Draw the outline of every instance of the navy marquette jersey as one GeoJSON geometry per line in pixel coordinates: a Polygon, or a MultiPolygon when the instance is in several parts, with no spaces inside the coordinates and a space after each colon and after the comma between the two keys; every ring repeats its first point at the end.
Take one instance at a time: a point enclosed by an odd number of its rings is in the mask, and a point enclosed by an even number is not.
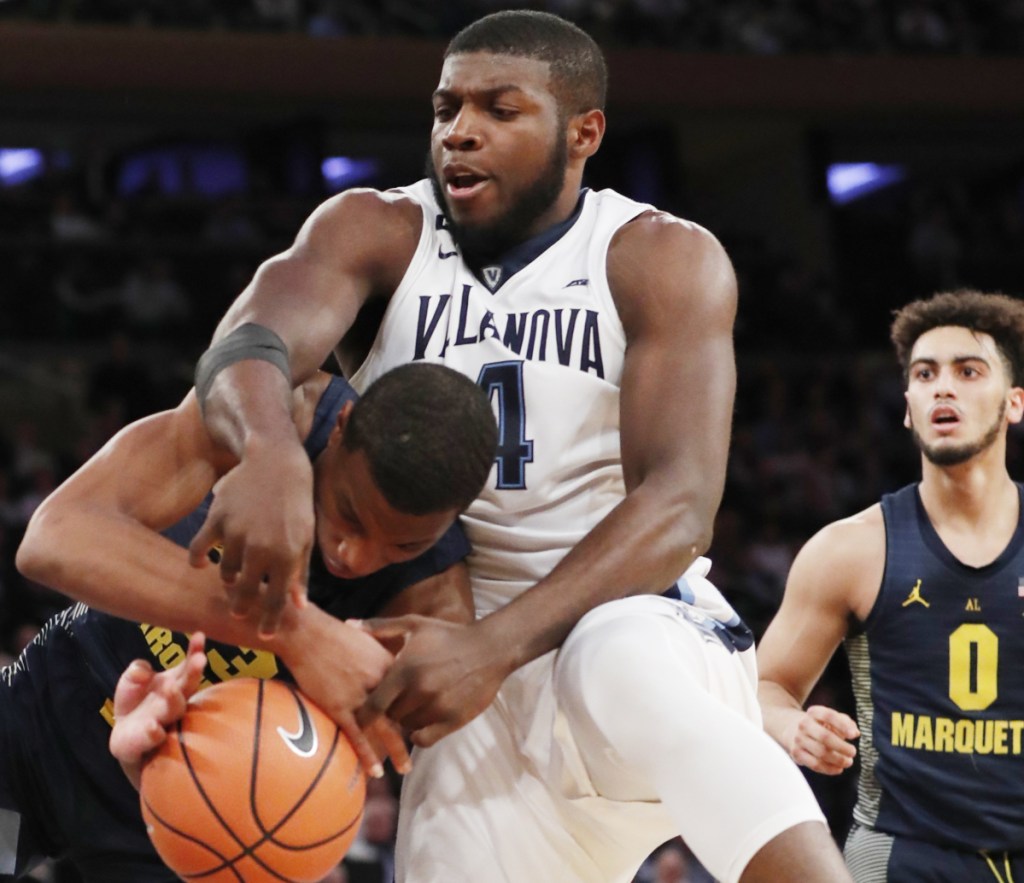
{"type": "Polygon", "coordinates": [[[855,820],[886,833],[973,850],[1012,850],[1024,846],[1024,520],[1020,520],[1011,542],[995,561],[981,568],[962,564],[947,550],[927,517],[915,484],[882,498],[887,550],[882,588],[861,633],[847,640],[861,732],[861,774],[855,820]]]}
{"type": "MultiPolygon", "coordinates": [[[[15,663],[0,671],[0,882],[19,876],[44,855],[70,858],[89,883],[161,883],[177,879],[161,865],[147,838],[139,810],[137,794],[108,750],[113,692],[120,674],[134,658],[147,658],[157,670],[173,666],[184,658],[189,638],[156,624],[131,622],[76,604],[52,618],[15,663]]],[[[361,618],[374,614],[405,587],[443,571],[466,556],[469,544],[457,524],[429,551],[410,562],[390,566],[369,576],[346,580],[330,575],[315,551],[309,579],[309,600],[339,618],[361,618]]],[[[274,654],[207,641],[206,684],[244,676],[265,678],[289,676],[274,654]]],[[[306,448],[311,460],[324,449],[341,405],[357,396],[345,380],[335,377],[320,398],[306,448]]],[[[185,547],[204,521],[210,498],[196,511],[164,533],[185,547]]]]}

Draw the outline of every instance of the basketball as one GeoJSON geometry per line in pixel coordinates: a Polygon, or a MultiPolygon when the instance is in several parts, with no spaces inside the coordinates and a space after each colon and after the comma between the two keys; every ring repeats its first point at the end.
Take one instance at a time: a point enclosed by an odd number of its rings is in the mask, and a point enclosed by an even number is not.
{"type": "Polygon", "coordinates": [[[341,860],[359,829],[365,798],[365,779],[353,748],[334,722],[297,689],[283,682],[241,678],[202,690],[193,697],[186,713],[142,770],[140,802],[151,840],[164,862],[184,880],[202,880],[206,883],[252,883],[320,880],[341,860]]]}

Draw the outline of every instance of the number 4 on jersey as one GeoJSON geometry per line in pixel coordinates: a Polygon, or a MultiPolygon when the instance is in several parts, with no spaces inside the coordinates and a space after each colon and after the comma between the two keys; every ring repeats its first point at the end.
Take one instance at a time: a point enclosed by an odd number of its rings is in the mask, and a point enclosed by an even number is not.
{"type": "Polygon", "coordinates": [[[497,395],[498,435],[497,457],[497,489],[522,489],[526,488],[525,473],[525,464],[533,461],[533,439],[526,439],[525,423],[526,419],[523,385],[523,361],[507,361],[485,364],[481,369],[477,382],[492,401],[497,395]]]}

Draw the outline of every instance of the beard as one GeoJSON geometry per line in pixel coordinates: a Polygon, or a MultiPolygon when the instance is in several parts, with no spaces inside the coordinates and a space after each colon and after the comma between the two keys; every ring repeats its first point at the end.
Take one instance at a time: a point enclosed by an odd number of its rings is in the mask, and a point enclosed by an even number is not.
{"type": "Polygon", "coordinates": [[[926,443],[912,424],[911,430],[914,441],[918,448],[926,459],[934,465],[942,467],[959,465],[966,462],[991,447],[998,437],[1004,421],[1006,406],[1005,400],[1001,405],[997,416],[988,430],[976,441],[948,447],[940,447],[926,443]]]}
{"type": "Polygon", "coordinates": [[[563,137],[558,137],[545,165],[535,179],[512,197],[503,214],[489,224],[474,226],[460,224],[451,215],[442,184],[438,178],[429,152],[426,171],[432,185],[436,199],[446,219],[450,233],[468,266],[473,269],[478,269],[492,262],[513,247],[529,238],[532,227],[552,206],[560,195],[564,185],[568,160],[567,144],[563,137]]]}

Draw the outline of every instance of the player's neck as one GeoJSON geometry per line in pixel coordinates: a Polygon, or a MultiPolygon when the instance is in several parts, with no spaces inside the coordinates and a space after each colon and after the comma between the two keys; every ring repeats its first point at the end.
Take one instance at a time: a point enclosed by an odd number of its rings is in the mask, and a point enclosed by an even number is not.
{"type": "Polygon", "coordinates": [[[1005,466],[1005,450],[994,451],[994,447],[963,463],[952,466],[939,466],[922,457],[922,478],[919,489],[922,501],[933,523],[953,523],[982,525],[1010,509],[1017,513],[1018,491],[1005,466]]]}
{"type": "Polygon", "coordinates": [[[299,438],[305,440],[311,431],[315,417],[316,409],[320,399],[331,380],[331,375],[322,371],[318,371],[308,380],[293,391],[293,417],[299,438]]]}

